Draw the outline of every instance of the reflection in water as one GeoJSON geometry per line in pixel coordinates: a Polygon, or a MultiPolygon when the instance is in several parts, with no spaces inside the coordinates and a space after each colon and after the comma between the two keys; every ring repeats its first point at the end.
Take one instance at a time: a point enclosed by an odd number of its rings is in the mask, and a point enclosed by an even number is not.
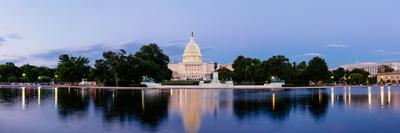
{"type": "Polygon", "coordinates": [[[40,98],[41,94],[41,87],[40,86],[36,89],[38,89],[37,96],[37,101],[39,106],[40,104],[41,101],[40,100],[41,96],[40,98]]]}
{"type": "Polygon", "coordinates": [[[194,133],[198,132],[199,128],[200,128],[203,116],[208,113],[218,112],[223,105],[231,105],[232,99],[226,99],[227,102],[223,102],[223,100],[220,100],[221,94],[226,94],[228,98],[232,98],[232,90],[219,91],[211,90],[187,89],[188,90],[181,89],[179,90],[171,90],[171,105],[170,107],[172,111],[176,113],[181,114],[182,119],[186,132],[190,133],[194,133]]]}
{"type": "Polygon", "coordinates": [[[95,108],[98,112],[102,113],[103,120],[108,123],[116,123],[123,124],[126,122],[138,122],[147,129],[152,131],[156,131],[159,125],[163,120],[167,118],[168,114],[169,92],[164,90],[116,90],[112,91],[97,89],[91,91],[92,98],[95,108]]]}
{"type": "Polygon", "coordinates": [[[258,118],[265,115],[275,120],[285,120],[288,116],[291,111],[300,110],[308,110],[313,117],[313,118],[318,119],[322,118],[325,114],[327,110],[327,106],[329,102],[329,97],[321,88],[316,90],[307,90],[303,93],[297,94],[290,94],[295,91],[274,92],[272,93],[268,91],[262,90],[248,91],[250,90],[235,90],[235,103],[234,101],[235,114],[239,119],[258,118]],[[271,99],[267,97],[276,97],[271,99]],[[310,94],[303,94],[305,93],[312,93],[310,94]]]}
{"type": "Polygon", "coordinates": [[[335,114],[341,114],[352,111],[356,108],[365,109],[369,113],[379,112],[383,110],[395,111],[399,111],[400,107],[400,89],[397,87],[352,87],[319,89],[271,90],[253,90],[245,89],[241,90],[223,89],[173,89],[129,90],[86,89],[68,88],[44,88],[40,87],[36,88],[23,87],[16,89],[0,89],[0,106],[3,111],[7,110],[22,111],[28,115],[20,115],[26,117],[33,117],[37,119],[54,116],[50,114],[42,115],[38,114],[37,108],[42,108],[48,112],[54,112],[55,118],[49,118],[54,124],[65,125],[61,122],[79,122],[84,121],[89,123],[84,126],[75,126],[79,128],[104,128],[109,129],[120,128],[125,130],[120,132],[134,131],[155,132],[179,132],[183,131],[192,133],[204,131],[208,131],[210,124],[210,117],[217,121],[216,124],[222,124],[221,128],[226,124],[232,124],[233,121],[243,125],[251,123],[269,121],[281,123],[288,121],[293,122],[300,117],[303,119],[310,119],[316,121],[323,121],[335,114]],[[226,123],[224,122],[219,123],[221,119],[230,121],[226,123]],[[171,128],[182,127],[182,129],[171,129],[171,128]],[[103,125],[95,125],[100,122],[103,125]],[[168,130],[162,130],[166,128],[170,128],[168,130]],[[232,117],[236,119],[229,119],[232,117]]]}
{"type": "Polygon", "coordinates": [[[389,85],[388,90],[388,98],[387,96],[388,103],[389,108],[391,104],[391,87],[389,85]]]}
{"type": "Polygon", "coordinates": [[[369,85],[368,90],[368,105],[370,109],[372,105],[372,99],[371,92],[371,88],[369,85]]]}
{"type": "Polygon", "coordinates": [[[384,103],[384,87],[382,87],[384,86],[380,87],[380,98],[381,106],[383,109],[384,103]]]}
{"type": "Polygon", "coordinates": [[[54,106],[57,107],[58,99],[58,89],[56,86],[54,89],[54,106]]]}
{"type": "Polygon", "coordinates": [[[27,88],[23,87],[22,88],[22,97],[21,95],[22,101],[21,99],[22,110],[25,110],[25,103],[26,105],[25,98],[25,89],[27,88]]]}
{"type": "Polygon", "coordinates": [[[331,90],[331,106],[334,107],[335,98],[334,87],[332,87],[331,90]]]}

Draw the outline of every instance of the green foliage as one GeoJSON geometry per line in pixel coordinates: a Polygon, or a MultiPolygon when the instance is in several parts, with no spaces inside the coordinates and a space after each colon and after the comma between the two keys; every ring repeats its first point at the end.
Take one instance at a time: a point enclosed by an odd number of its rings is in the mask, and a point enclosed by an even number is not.
{"type": "MultiPolygon", "coordinates": [[[[38,77],[41,76],[46,76],[51,77],[55,75],[54,74],[55,69],[46,67],[43,66],[39,67],[28,64],[23,65],[20,67],[15,66],[13,63],[6,63],[4,64],[0,64],[0,82],[38,82],[38,77]]],[[[49,83],[52,79],[50,78],[49,83]]]]}
{"type": "Polygon", "coordinates": [[[309,61],[307,69],[306,68],[307,77],[309,80],[315,83],[318,83],[320,81],[327,81],[329,77],[330,73],[327,65],[324,59],[323,59],[319,57],[314,57],[309,61]]]}
{"type": "Polygon", "coordinates": [[[284,80],[287,80],[291,78],[293,73],[291,65],[289,61],[289,59],[282,55],[276,55],[278,56],[273,56],[266,61],[263,62],[263,66],[266,71],[267,69],[267,73],[268,73],[272,76],[277,77],[284,80]]]}
{"type": "Polygon", "coordinates": [[[381,65],[381,67],[380,65],[378,69],[380,69],[378,71],[382,73],[392,72],[395,71],[394,69],[387,65],[381,65]]]}
{"type": "Polygon", "coordinates": [[[253,58],[246,58],[243,56],[238,56],[236,60],[235,60],[233,64],[234,72],[233,77],[235,81],[240,83],[246,81],[253,83],[257,82],[258,81],[265,81],[267,73],[266,72],[263,68],[262,70],[262,64],[260,60],[253,58]]]}
{"type": "Polygon", "coordinates": [[[88,58],[82,57],[75,57],[64,54],[59,57],[59,62],[55,72],[57,76],[56,80],[58,81],[65,82],[78,82],[82,80],[83,78],[87,78],[89,75],[91,71],[91,67],[88,65],[89,61],[88,58]]]}
{"type": "Polygon", "coordinates": [[[341,82],[342,82],[342,78],[346,76],[346,70],[344,68],[340,67],[338,69],[334,70],[333,70],[332,74],[333,73],[332,77],[333,75],[333,81],[338,83],[341,82]]]}
{"type": "Polygon", "coordinates": [[[217,70],[218,74],[219,80],[230,80],[232,79],[234,75],[233,71],[229,70],[228,68],[223,67],[217,70]]]}
{"type": "Polygon", "coordinates": [[[150,45],[145,45],[137,52],[133,55],[131,54],[127,54],[125,50],[122,49],[117,52],[109,51],[103,53],[103,59],[96,60],[95,67],[93,71],[96,80],[101,83],[108,85],[124,86],[128,86],[134,83],[140,82],[143,76],[147,76],[153,79],[157,82],[159,82],[163,80],[167,80],[171,79],[172,71],[168,69],[169,57],[163,53],[161,49],[155,44],[148,44],[150,45]]]}
{"type": "Polygon", "coordinates": [[[363,69],[354,69],[350,72],[348,72],[347,83],[352,84],[362,84],[373,83],[377,82],[372,78],[374,77],[370,77],[370,73],[366,71],[363,69]]]}

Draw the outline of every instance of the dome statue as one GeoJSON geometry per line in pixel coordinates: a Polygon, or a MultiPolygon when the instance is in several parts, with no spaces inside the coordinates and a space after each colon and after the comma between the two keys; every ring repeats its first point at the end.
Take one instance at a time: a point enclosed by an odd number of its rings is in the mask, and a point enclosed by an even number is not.
{"type": "Polygon", "coordinates": [[[191,35],[190,40],[188,44],[186,45],[183,56],[182,63],[202,63],[201,52],[199,47],[195,41],[194,39],[194,35],[192,31],[192,37],[191,35]]]}

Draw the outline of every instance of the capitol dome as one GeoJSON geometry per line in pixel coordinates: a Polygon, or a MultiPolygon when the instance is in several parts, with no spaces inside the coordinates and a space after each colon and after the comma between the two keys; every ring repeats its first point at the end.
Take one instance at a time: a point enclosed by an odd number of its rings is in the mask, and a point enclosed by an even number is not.
{"type": "Polygon", "coordinates": [[[188,44],[186,45],[183,56],[182,63],[202,63],[201,52],[199,47],[196,42],[195,43],[193,32],[192,35],[188,44]]]}

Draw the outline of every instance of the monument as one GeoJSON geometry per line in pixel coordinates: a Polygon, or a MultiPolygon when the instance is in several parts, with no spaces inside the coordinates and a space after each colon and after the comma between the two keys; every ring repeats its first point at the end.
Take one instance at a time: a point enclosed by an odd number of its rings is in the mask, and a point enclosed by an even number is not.
{"type": "Polygon", "coordinates": [[[192,32],[190,39],[183,52],[182,58],[182,62],[180,63],[175,64],[175,63],[168,64],[168,68],[173,72],[172,76],[172,80],[195,80],[199,81],[204,80],[211,80],[211,77],[214,71],[220,68],[224,67],[233,71],[232,64],[218,64],[216,65],[212,62],[203,62],[202,57],[201,50],[195,40],[194,33],[192,32]]]}

